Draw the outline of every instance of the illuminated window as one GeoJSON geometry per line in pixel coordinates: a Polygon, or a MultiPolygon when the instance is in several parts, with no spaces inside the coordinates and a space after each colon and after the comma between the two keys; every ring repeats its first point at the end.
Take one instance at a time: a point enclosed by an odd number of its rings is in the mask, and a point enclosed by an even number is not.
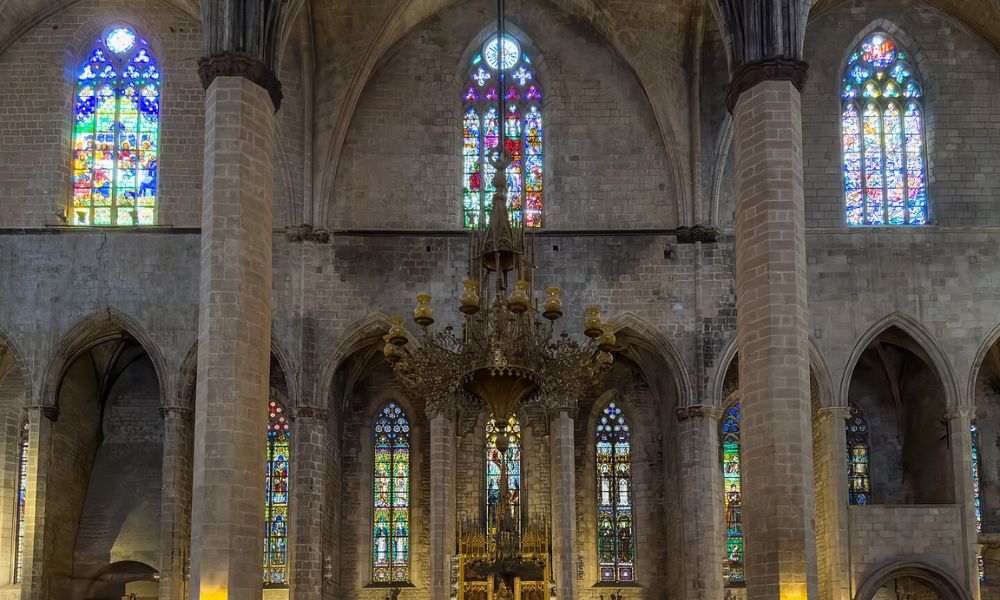
{"type": "Polygon", "coordinates": [[[19,434],[19,439],[17,449],[17,468],[16,509],[15,556],[13,578],[14,583],[20,582],[22,577],[24,554],[24,540],[26,525],[26,498],[28,479],[28,465],[29,435],[30,429],[28,420],[26,418],[22,423],[19,434]]]}
{"type": "Polygon", "coordinates": [[[508,447],[505,453],[501,453],[497,446],[498,429],[495,417],[491,415],[487,423],[486,430],[486,525],[491,539],[495,539],[498,530],[499,518],[497,507],[501,490],[501,465],[506,461],[507,477],[507,486],[510,500],[511,518],[516,530],[520,532],[521,520],[520,512],[522,484],[521,471],[521,430],[519,422],[513,414],[509,417],[505,431],[508,438],[508,447]]]}
{"type": "Polygon", "coordinates": [[[601,582],[634,582],[634,531],[631,480],[631,432],[621,408],[612,402],[603,410],[596,428],[596,439],[598,551],[600,578],[601,582]]]}
{"type": "Polygon", "coordinates": [[[923,93],[910,56],[905,53],[887,33],[879,32],[867,37],[851,55],[843,75],[841,91],[843,166],[847,224],[852,226],[923,225],[928,221],[928,209],[924,132],[923,93]]]}
{"type": "Polygon", "coordinates": [[[291,442],[291,430],[284,405],[273,399],[269,403],[269,418],[267,434],[266,503],[266,514],[264,544],[264,585],[272,587],[284,587],[288,585],[288,534],[289,502],[289,473],[291,442]]]}
{"type": "Polygon", "coordinates": [[[982,523],[983,517],[982,512],[982,507],[980,473],[980,458],[978,445],[978,432],[975,420],[971,422],[971,455],[972,477],[974,496],[974,501],[976,524],[978,533],[982,531],[982,523]]]}
{"type": "Polygon", "coordinates": [[[466,227],[477,227],[487,222],[495,190],[493,183],[495,172],[494,162],[498,156],[500,127],[498,94],[503,93],[505,105],[505,146],[511,162],[507,168],[508,206],[514,219],[521,219],[522,201],[526,223],[529,227],[541,227],[542,221],[543,154],[542,92],[532,60],[513,37],[505,35],[502,53],[497,37],[493,36],[473,58],[463,94],[463,124],[464,138],[463,161],[463,190],[464,222],[466,227]]]}
{"type": "Polygon", "coordinates": [[[70,222],[75,225],[153,225],[156,221],[159,118],[160,114],[160,72],[147,42],[128,27],[120,26],[109,31],[96,42],[87,59],[78,69],[75,102],[75,122],[73,136],[73,195],[70,222]]]}
{"type": "Polygon", "coordinates": [[[852,403],[850,407],[850,413],[846,423],[848,480],[849,488],[849,501],[851,505],[865,505],[871,502],[870,445],[870,433],[867,421],[861,409],[852,403]]]}
{"type": "Polygon", "coordinates": [[[741,587],[745,585],[744,540],[742,529],[741,445],[740,438],[741,407],[739,402],[735,402],[728,408],[723,416],[721,426],[722,457],[723,469],[725,544],[726,555],[723,562],[723,571],[724,581],[727,587],[741,587]]]}
{"type": "Polygon", "coordinates": [[[410,424],[405,412],[395,403],[389,402],[376,418],[374,429],[374,501],[373,524],[373,562],[372,581],[378,583],[405,582],[409,581],[410,505],[410,424]]]}

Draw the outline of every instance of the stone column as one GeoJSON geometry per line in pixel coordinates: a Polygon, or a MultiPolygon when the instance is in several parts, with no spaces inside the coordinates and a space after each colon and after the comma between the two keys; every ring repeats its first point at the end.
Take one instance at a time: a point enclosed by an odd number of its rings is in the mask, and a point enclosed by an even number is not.
{"type": "Polygon", "coordinates": [[[552,568],[556,591],[559,600],[573,600],[577,597],[576,588],[576,505],[574,420],[569,409],[561,408],[550,418],[550,451],[552,519],[552,549],[553,563],[552,568]]]}
{"type": "Polygon", "coordinates": [[[329,410],[304,406],[296,409],[293,430],[294,455],[292,459],[291,516],[291,566],[290,597],[294,600],[310,600],[321,598],[323,593],[323,563],[322,526],[325,509],[326,438],[328,425],[329,410]]]}
{"type": "Polygon", "coordinates": [[[451,564],[456,548],[455,464],[456,438],[455,418],[451,410],[438,410],[428,414],[430,423],[430,596],[431,600],[445,600],[451,596],[451,564]]]}
{"type": "Polygon", "coordinates": [[[972,477],[972,447],[971,424],[975,414],[975,406],[959,406],[948,411],[945,416],[948,422],[948,431],[954,477],[955,502],[964,508],[962,519],[965,542],[963,547],[965,555],[965,569],[961,583],[971,592],[974,600],[980,600],[980,584],[978,576],[978,560],[979,548],[975,517],[974,491],[972,477]]]}
{"type": "Polygon", "coordinates": [[[756,600],[816,597],[816,572],[807,305],[800,95],[796,85],[804,80],[805,64],[786,61],[766,61],[742,69],[734,79],[732,94],[736,172],[736,282],[740,388],[742,397],[743,524],[745,533],[748,595],[756,600]]]}
{"type": "Polygon", "coordinates": [[[690,600],[717,600],[723,597],[722,565],[725,552],[723,519],[722,470],[720,459],[719,426],[722,410],[713,406],[696,405],[677,409],[678,435],[681,453],[681,481],[685,482],[682,492],[682,537],[684,549],[684,592],[681,596],[690,600]]]}
{"type": "Polygon", "coordinates": [[[53,423],[58,414],[57,407],[29,407],[28,416],[30,426],[28,444],[28,478],[25,501],[25,524],[21,589],[21,599],[26,600],[48,600],[50,596],[50,573],[45,571],[47,549],[49,544],[58,543],[53,533],[45,530],[47,493],[46,468],[51,460],[50,448],[53,423]]]}
{"type": "Polygon", "coordinates": [[[191,598],[195,600],[254,600],[261,597],[267,414],[270,364],[273,159],[275,148],[274,105],[267,89],[242,75],[245,57],[222,55],[203,60],[200,71],[206,87],[206,111],[203,214],[192,511],[191,598]]]}
{"type": "Polygon", "coordinates": [[[190,519],[192,475],[192,411],[188,407],[166,406],[161,408],[164,435],[162,473],[161,524],[161,558],[159,592],[159,600],[187,600],[187,584],[185,572],[190,550],[191,523],[190,519]]]}
{"type": "Polygon", "coordinates": [[[822,407],[816,416],[813,441],[817,513],[816,517],[817,555],[819,582],[819,599],[824,600],[850,600],[850,574],[848,516],[849,497],[848,492],[847,450],[845,426],[850,413],[849,408],[845,406],[822,407]]]}

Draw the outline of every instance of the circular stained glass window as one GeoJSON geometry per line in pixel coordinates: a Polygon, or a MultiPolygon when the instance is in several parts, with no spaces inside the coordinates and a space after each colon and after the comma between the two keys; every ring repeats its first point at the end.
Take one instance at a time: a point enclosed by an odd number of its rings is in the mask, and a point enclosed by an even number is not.
{"type": "Polygon", "coordinates": [[[105,44],[111,51],[117,54],[121,54],[131,49],[134,45],[136,41],[136,35],[132,30],[126,27],[117,27],[109,32],[105,38],[105,44]]]}
{"type": "MultiPolygon", "coordinates": [[[[505,35],[503,39],[503,62],[502,69],[506,70],[510,69],[516,65],[520,58],[520,48],[516,40],[510,36],[505,35]]],[[[496,36],[494,36],[484,46],[483,54],[487,64],[492,69],[497,69],[500,64],[500,45],[496,36]]]]}

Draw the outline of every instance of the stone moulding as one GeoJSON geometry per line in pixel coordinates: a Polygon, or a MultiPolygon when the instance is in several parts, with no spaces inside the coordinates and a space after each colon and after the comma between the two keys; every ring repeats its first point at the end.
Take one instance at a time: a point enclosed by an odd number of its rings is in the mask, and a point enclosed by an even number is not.
{"type": "Polygon", "coordinates": [[[268,92],[273,104],[275,112],[279,109],[283,95],[280,82],[274,73],[265,63],[250,55],[238,52],[226,52],[200,58],[198,64],[199,77],[203,86],[206,90],[217,77],[224,76],[242,77],[258,85],[268,92]]]}

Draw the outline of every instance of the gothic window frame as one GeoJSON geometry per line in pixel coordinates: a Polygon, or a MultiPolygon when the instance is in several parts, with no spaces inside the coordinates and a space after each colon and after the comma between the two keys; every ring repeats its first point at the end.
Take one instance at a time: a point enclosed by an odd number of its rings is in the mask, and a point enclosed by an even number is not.
{"type": "Polygon", "coordinates": [[[498,153],[488,151],[497,147],[499,129],[492,135],[484,131],[488,124],[497,120],[498,89],[504,90],[507,115],[515,114],[515,119],[505,118],[506,146],[513,159],[508,168],[508,200],[512,219],[521,219],[520,202],[530,195],[525,217],[530,229],[541,228],[544,222],[545,138],[544,87],[540,81],[537,57],[523,37],[507,32],[505,36],[507,51],[517,50],[516,61],[505,55],[505,68],[500,70],[495,50],[490,49],[498,43],[496,34],[488,35],[473,54],[463,83],[461,117],[463,134],[462,167],[462,195],[461,214],[464,228],[484,227],[488,222],[494,188],[492,181],[495,170],[492,163],[498,153]],[[504,83],[496,85],[502,77],[504,83]]]}
{"type": "Polygon", "coordinates": [[[412,499],[413,449],[412,420],[403,405],[390,399],[374,416],[372,422],[372,479],[371,526],[369,531],[371,535],[371,565],[370,578],[372,585],[408,585],[411,579],[412,537],[412,499]],[[387,541],[385,555],[387,563],[381,566],[379,545],[380,535],[378,516],[380,510],[386,511],[388,527],[383,534],[387,541]],[[389,459],[388,470],[389,475],[379,475],[379,448],[380,441],[387,445],[389,459]],[[405,452],[405,476],[400,476],[396,471],[396,457],[405,452]],[[396,543],[403,539],[404,561],[395,561],[393,553],[399,549],[396,543]],[[405,482],[405,502],[400,505],[397,499],[399,481],[405,482]],[[385,503],[379,504],[380,480],[387,480],[385,503]],[[406,531],[400,534],[395,526],[400,522],[397,518],[401,513],[406,513],[401,522],[406,531]]]}
{"type": "Polygon", "coordinates": [[[869,422],[864,412],[859,406],[852,402],[848,405],[849,415],[845,422],[846,452],[848,479],[848,495],[849,505],[855,506],[872,504],[873,497],[871,467],[871,434],[869,422]]]}
{"type": "Polygon", "coordinates": [[[24,538],[26,527],[26,503],[27,499],[30,423],[26,416],[21,421],[18,433],[16,464],[16,476],[14,500],[14,526],[13,547],[13,559],[11,582],[16,585],[23,580],[24,554],[24,538]]]}
{"type": "Polygon", "coordinates": [[[840,144],[845,223],[850,227],[875,227],[924,226],[931,223],[931,204],[929,199],[926,112],[923,81],[919,74],[915,57],[901,47],[896,37],[881,28],[868,33],[855,45],[844,64],[840,80],[840,144]],[[894,133],[887,133],[890,124],[894,133]]]}
{"type": "Polygon", "coordinates": [[[604,584],[636,585],[636,528],[635,524],[636,512],[633,481],[634,477],[632,454],[634,446],[629,420],[624,410],[617,401],[610,401],[600,411],[593,431],[594,436],[596,520],[598,583],[604,584]],[[610,514],[613,530],[612,535],[614,556],[611,561],[602,560],[602,541],[609,538],[601,533],[605,514],[610,514]],[[610,449],[609,476],[602,475],[602,444],[607,444],[610,449]],[[625,446],[626,467],[623,474],[619,473],[618,449],[625,446]],[[622,563],[621,544],[624,538],[630,546],[630,561],[622,563]],[[621,506],[620,481],[627,481],[625,506],[621,506]],[[620,527],[622,516],[628,520],[628,532],[623,536],[620,527]],[[610,481],[608,502],[604,501],[604,481],[610,481]]]}
{"type": "Polygon", "coordinates": [[[724,531],[725,557],[723,561],[723,579],[725,588],[744,588],[746,584],[745,561],[745,539],[742,528],[742,492],[743,488],[742,475],[742,444],[741,435],[742,413],[741,401],[738,397],[727,404],[719,423],[720,463],[723,474],[723,504],[724,512],[723,525],[724,531]],[[727,444],[735,444],[735,455],[736,475],[733,479],[731,468],[732,445],[727,450],[727,444]],[[738,559],[733,561],[734,552],[738,553],[738,559]],[[734,526],[730,528],[730,519],[734,522],[734,526]]]}
{"type": "Polygon", "coordinates": [[[128,227],[157,225],[159,208],[159,145],[162,127],[162,84],[157,53],[138,27],[124,22],[116,22],[103,29],[99,37],[88,46],[87,54],[76,65],[72,114],[73,122],[70,143],[71,186],[67,222],[72,226],[128,227]],[[109,98],[108,102],[99,102],[98,97],[109,98]]]}
{"type": "MultiPolygon", "coordinates": [[[[524,501],[526,497],[523,419],[514,412],[508,418],[508,427],[514,430],[508,432],[509,444],[505,458],[508,462],[508,486],[515,485],[511,489],[512,497],[516,491],[516,500],[511,500],[516,508],[514,522],[518,532],[522,532],[526,514],[524,501]],[[509,468],[512,463],[517,463],[517,474],[512,474],[509,468]],[[516,459],[511,459],[510,454],[516,454],[516,459]]],[[[496,446],[495,416],[491,411],[487,416],[484,430],[483,475],[483,522],[488,541],[495,539],[495,532],[491,528],[495,515],[495,509],[491,509],[492,503],[490,482],[492,477],[499,478],[499,466],[495,475],[491,474],[491,462],[495,463],[493,452],[499,452],[496,446]]]]}
{"type": "MultiPolygon", "coordinates": [[[[975,417],[970,422],[971,476],[972,476],[973,494],[976,528],[977,532],[981,533],[983,530],[983,509],[981,481],[981,455],[979,449],[979,432],[975,417]]],[[[981,577],[982,579],[982,570],[980,570],[981,577]]]]}
{"type": "Polygon", "coordinates": [[[272,394],[268,404],[269,414],[267,433],[266,452],[265,515],[264,531],[263,584],[264,588],[276,588],[281,589],[289,587],[289,545],[291,493],[291,473],[294,456],[292,427],[286,405],[272,394]],[[284,476],[275,473],[275,465],[282,457],[284,464],[284,476]],[[284,525],[283,530],[276,530],[273,525],[277,517],[284,525]],[[284,484],[284,491],[275,492],[275,483],[281,483],[282,479],[284,484]],[[284,457],[279,454],[282,447],[285,451],[284,457]]]}

